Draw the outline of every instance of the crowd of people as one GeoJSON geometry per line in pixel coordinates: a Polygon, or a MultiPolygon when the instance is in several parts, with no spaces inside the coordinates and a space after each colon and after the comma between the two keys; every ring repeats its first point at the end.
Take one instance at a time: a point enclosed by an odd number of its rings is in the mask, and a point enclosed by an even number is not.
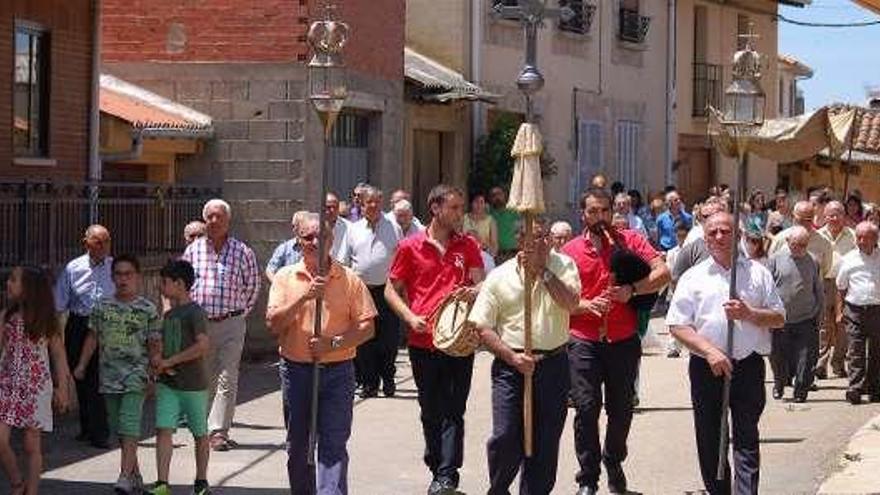
{"type": "Polygon", "coordinates": [[[828,188],[810,189],[802,200],[779,188],[769,203],[762,191],[751,191],[735,225],[730,189],[721,184],[688,207],[673,186],[643,202],[640,192],[597,175],[579,200],[580,235],[566,222],[538,218],[529,237],[501,187],[466,194],[455,186],[437,185],[425,199],[430,219],[418,220],[407,191],[393,191],[386,211],[381,189],[360,183],[347,201],[327,192],[323,214],[300,210],[291,217],[291,238],[278,246],[262,271],[251,248],[230,234],[231,206],[218,198],[204,204],[203,219],[185,226],[186,250],[161,270],[161,301],[151,301],[142,295],[140,261],[126,253],[110,257],[110,231],[96,224],[84,231],[84,254],[66,265],[52,288],[47,272],[27,266],[14,268],[6,286],[11,306],[0,315],[0,460],[16,495],[36,493],[42,464],[39,433],[52,430],[53,413],[70,407],[67,383],[75,381],[82,441],[107,449],[111,433],[118,438],[122,453],[117,493],[146,491],[137,456],[145,394],[156,388],[157,474],[149,494],[168,495],[173,431],[184,424],[195,438],[195,495],[209,494],[207,475],[210,454],[236,448],[231,432],[248,315],[254,311],[263,283],[269,284],[265,324],[277,341],[291,494],[348,494],[348,452],[355,394],[366,399],[396,395],[396,363],[401,344],[407,348],[418,396],[431,495],[456,493],[464,459],[465,417],[475,356],[439,352],[433,342],[438,309],[450,299],[470,306],[465,337],[492,353],[492,433],[487,442],[490,494],[505,494],[519,472],[522,493],[550,494],[555,484],[560,441],[569,409],[573,407],[578,495],[596,494],[603,466],[611,493],[627,493],[624,464],[638,388],[642,343],[651,315],[664,314],[671,333],[666,356],[677,359],[687,349],[699,465],[708,493],[759,493],[759,420],[765,405],[765,355],[773,371],[772,397],[781,400],[790,386],[793,402],[805,402],[819,379],[848,376],[847,402],[880,401],[880,256],[877,252],[880,210],[854,193],[838,200],[828,188]],[[724,376],[730,378],[734,465],[724,480],[716,480],[724,376]],[[534,382],[534,454],[524,455],[523,392],[526,380],[534,382]],[[25,430],[26,477],[21,472],[9,441],[11,427],[25,430]],[[310,431],[313,374],[319,369],[317,433],[310,431]],[[533,328],[525,328],[523,295],[531,289],[533,328]],[[727,297],[731,270],[738,270],[737,298],[727,297]],[[733,349],[727,349],[728,320],[736,320],[733,349]],[[604,442],[599,441],[599,417],[603,407],[607,417],[604,442]],[[310,435],[318,437],[315,459],[308,459],[310,435]],[[742,233],[734,268],[734,233],[742,233]]]}

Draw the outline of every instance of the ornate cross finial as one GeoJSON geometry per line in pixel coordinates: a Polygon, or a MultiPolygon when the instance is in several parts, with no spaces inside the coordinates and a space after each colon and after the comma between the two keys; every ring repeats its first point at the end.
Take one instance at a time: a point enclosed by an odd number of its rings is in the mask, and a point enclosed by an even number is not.
{"type": "Polygon", "coordinates": [[[746,33],[738,35],[739,38],[745,40],[745,45],[744,49],[739,51],[735,54],[732,68],[732,72],[734,79],[743,79],[758,80],[761,78],[762,62],[761,56],[754,48],[753,41],[761,37],[754,32],[754,22],[749,22],[748,29],[746,33]]]}

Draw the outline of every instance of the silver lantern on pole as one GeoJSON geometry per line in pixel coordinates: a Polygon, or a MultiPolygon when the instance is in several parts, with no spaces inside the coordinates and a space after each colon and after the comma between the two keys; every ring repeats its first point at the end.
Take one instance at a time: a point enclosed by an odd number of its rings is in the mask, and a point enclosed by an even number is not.
{"type": "MultiPolygon", "coordinates": [[[[327,233],[325,200],[326,196],[330,145],[333,127],[343,107],[348,94],[347,83],[342,55],[349,36],[350,29],[346,23],[334,19],[334,6],[325,5],[323,18],[312,23],[308,32],[307,39],[312,51],[312,57],[307,66],[309,85],[309,98],[322,123],[323,129],[323,154],[320,189],[317,205],[319,216],[319,276],[325,276],[327,272],[327,254],[330,248],[325,241],[327,233]]],[[[308,461],[309,465],[314,465],[317,440],[318,408],[318,395],[320,380],[320,363],[315,361],[313,371],[310,418],[308,461]]],[[[323,297],[315,300],[314,336],[320,336],[322,329],[322,315],[323,297]]]]}

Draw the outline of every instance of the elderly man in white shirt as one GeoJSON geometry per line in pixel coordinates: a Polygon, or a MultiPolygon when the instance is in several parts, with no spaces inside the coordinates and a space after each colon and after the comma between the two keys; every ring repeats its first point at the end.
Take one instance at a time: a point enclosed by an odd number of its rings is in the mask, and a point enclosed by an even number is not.
{"type": "Polygon", "coordinates": [[[724,480],[716,480],[718,458],[722,399],[725,376],[731,377],[730,406],[734,455],[735,494],[758,494],[759,470],[759,436],[758,425],[766,400],[764,384],[766,372],[763,356],[771,350],[771,329],[782,327],[785,320],[785,310],[770,272],[758,262],[740,256],[737,265],[737,299],[728,299],[734,226],[732,215],[721,211],[708,218],[704,226],[706,246],[711,256],[688,271],[679,279],[666,320],[672,334],[691,351],[689,370],[699,464],[704,483],[709,493],[731,493],[730,467],[726,467],[724,480]],[[729,318],[735,321],[732,353],[726,350],[729,318]]]}
{"type": "Polygon", "coordinates": [[[371,186],[365,186],[362,191],[362,218],[348,226],[345,250],[351,267],[368,287],[378,312],[375,324],[375,334],[374,338],[360,346],[355,362],[359,380],[362,385],[361,398],[377,397],[381,379],[383,393],[387,398],[396,394],[396,387],[394,379],[396,373],[395,362],[400,336],[400,321],[388,305],[384,297],[385,284],[399,241],[403,238],[400,228],[381,213],[382,191],[371,186]]]}
{"type": "Polygon", "coordinates": [[[868,394],[870,402],[880,402],[880,315],[880,252],[878,252],[878,227],[871,222],[865,221],[858,224],[855,230],[857,249],[850,252],[843,257],[836,280],[838,291],[838,322],[845,324],[849,342],[847,356],[849,371],[849,384],[845,398],[852,404],[860,404],[862,394],[868,394]]]}
{"type": "Polygon", "coordinates": [[[648,234],[643,221],[640,217],[632,212],[632,199],[627,193],[623,192],[617,194],[614,198],[614,212],[622,215],[626,218],[629,229],[639,232],[643,237],[648,238],[648,234]]]}

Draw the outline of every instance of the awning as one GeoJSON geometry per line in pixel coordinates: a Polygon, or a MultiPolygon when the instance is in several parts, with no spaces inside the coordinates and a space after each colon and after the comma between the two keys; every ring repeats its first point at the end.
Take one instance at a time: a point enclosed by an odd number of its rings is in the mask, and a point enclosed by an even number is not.
{"type": "MultiPolygon", "coordinates": [[[[835,159],[848,160],[851,146],[853,162],[876,163],[880,158],[880,110],[844,105],[833,105],[824,107],[812,113],[796,117],[767,120],[759,130],[747,138],[749,152],[774,161],[785,163],[798,161],[821,155],[835,159]]],[[[709,133],[717,149],[726,156],[736,156],[735,138],[720,124],[720,115],[714,108],[710,115],[709,133]]]]}
{"type": "Polygon", "coordinates": [[[189,139],[200,139],[212,137],[214,131],[211,117],[135,85],[103,73],[100,77],[100,111],[125,121],[137,130],[151,137],[163,137],[189,139]]]}
{"type": "Polygon", "coordinates": [[[872,11],[877,14],[880,14],[880,0],[853,0],[854,2],[862,7],[872,11]]]}
{"type": "Polygon", "coordinates": [[[404,73],[406,78],[418,84],[422,88],[415,97],[424,101],[444,103],[454,100],[466,100],[494,102],[500,96],[488,92],[477,85],[466,80],[462,74],[426,56],[406,47],[404,51],[404,73]]]}

